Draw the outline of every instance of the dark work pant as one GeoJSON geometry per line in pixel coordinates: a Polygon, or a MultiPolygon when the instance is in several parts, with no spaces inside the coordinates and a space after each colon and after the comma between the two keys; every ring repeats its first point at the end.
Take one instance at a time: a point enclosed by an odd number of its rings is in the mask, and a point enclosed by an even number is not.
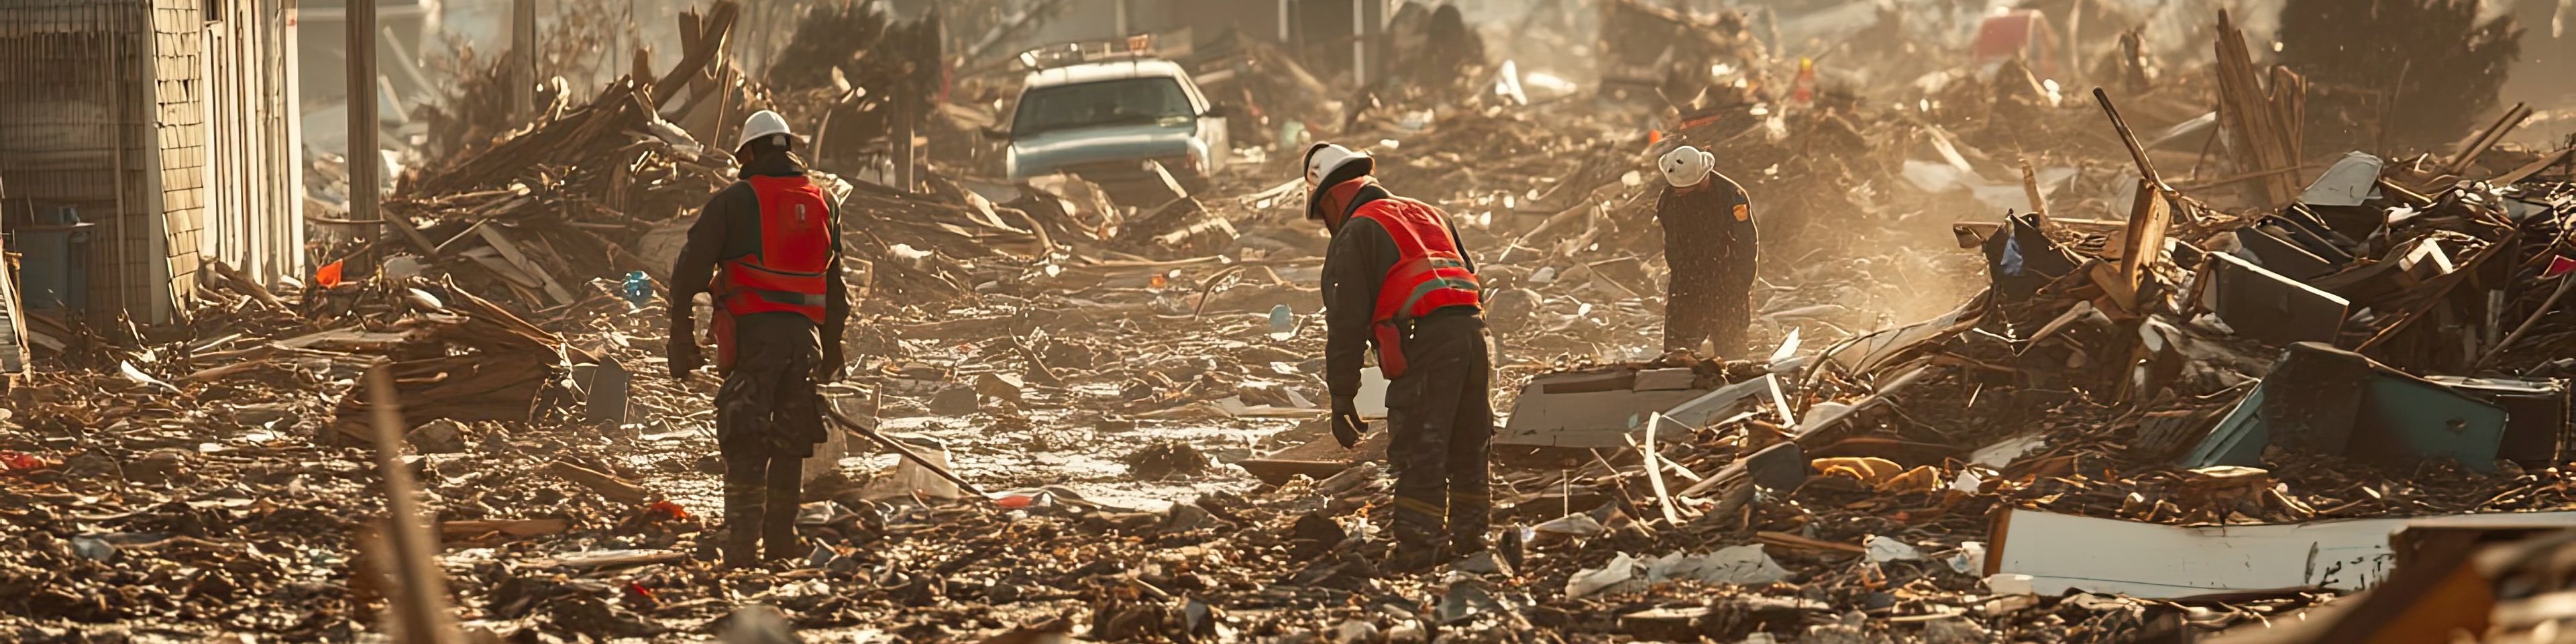
{"type": "Polygon", "coordinates": [[[801,463],[825,437],[820,398],[812,373],[821,360],[818,336],[811,320],[797,314],[766,314],[745,315],[735,321],[736,363],[716,395],[719,446],[728,469],[725,478],[725,521],[728,532],[724,555],[729,565],[747,565],[755,561],[754,546],[765,542],[769,559],[805,555],[792,530],[800,497],[801,463]]]}
{"type": "Polygon", "coordinates": [[[1481,319],[1467,314],[1427,317],[1403,343],[1409,370],[1389,384],[1390,459],[1398,470],[1391,530],[1400,547],[1428,547],[1445,535],[1460,552],[1480,549],[1493,504],[1488,489],[1488,451],[1495,424],[1489,396],[1491,380],[1491,337],[1481,319]]]}
{"type": "Polygon", "coordinates": [[[765,546],[768,560],[806,555],[792,530],[800,498],[802,457],[780,455],[756,455],[738,458],[728,455],[726,459],[725,490],[725,510],[728,535],[723,554],[728,565],[748,565],[756,561],[755,546],[765,546]]]}
{"type": "Polygon", "coordinates": [[[1751,257],[1739,261],[1728,258],[1676,263],[1668,292],[1664,344],[1665,350],[1696,349],[1702,340],[1710,340],[1714,357],[1740,358],[1745,351],[1752,310],[1750,295],[1754,274],[1751,257]]]}

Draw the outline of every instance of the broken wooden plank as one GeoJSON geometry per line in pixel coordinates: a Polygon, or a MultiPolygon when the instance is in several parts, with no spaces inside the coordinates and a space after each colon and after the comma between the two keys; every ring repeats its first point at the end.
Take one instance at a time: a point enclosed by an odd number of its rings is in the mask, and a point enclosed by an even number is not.
{"type": "Polygon", "coordinates": [[[739,13],[739,5],[732,0],[719,0],[702,18],[692,14],[684,14],[684,18],[694,17],[702,29],[695,39],[702,42],[712,39],[715,46],[702,46],[685,54],[672,70],[653,83],[648,104],[656,109],[670,101],[690,80],[700,75],[716,58],[739,13]]]}
{"type": "Polygon", "coordinates": [[[294,309],[257,282],[247,278],[221,260],[211,258],[205,262],[205,267],[229,288],[249,296],[267,308],[294,313],[294,309]]]}
{"type": "Polygon", "coordinates": [[[499,533],[517,537],[526,537],[561,534],[570,530],[569,520],[558,518],[544,519],[464,520],[442,522],[439,527],[442,534],[453,536],[475,536],[493,533],[499,533]]]}
{"type": "Polygon", "coordinates": [[[2162,188],[2152,180],[2142,179],[2138,185],[2120,262],[2120,274],[2127,285],[2127,295],[2119,302],[2126,311],[2142,312],[2138,296],[2152,280],[2150,269],[2161,257],[2171,211],[2162,188]]]}
{"type": "Polygon", "coordinates": [[[642,505],[654,500],[655,496],[647,489],[640,485],[613,475],[593,470],[564,460],[557,460],[550,463],[547,469],[549,473],[589,488],[612,501],[632,505],[642,505]]]}
{"type": "Polygon", "coordinates": [[[2529,118],[2534,113],[2527,104],[2518,102],[2487,128],[2475,136],[2463,142],[2443,168],[2443,174],[2456,176],[2466,171],[2476,160],[2529,118]]]}
{"type": "Polygon", "coordinates": [[[1785,547],[1860,555],[1864,554],[1868,551],[1862,545],[1830,541],[1818,540],[1783,532],[1761,531],[1756,533],[1756,541],[1764,545],[1785,547]]]}
{"type": "Polygon", "coordinates": [[[2505,186],[2516,184],[2549,167],[2567,161],[2571,153],[2576,153],[2576,148],[2565,148],[2544,155],[2528,164],[2490,180],[2490,185],[2505,186]]]}
{"type": "Polygon", "coordinates": [[[372,403],[373,459],[384,486],[388,515],[373,540],[384,547],[372,549],[388,590],[393,591],[393,613],[404,641],[419,644],[449,644],[463,641],[449,604],[444,573],[436,563],[436,537],[427,529],[426,518],[411,471],[402,459],[404,423],[397,398],[393,366],[381,362],[366,374],[366,395],[372,403]]]}
{"type": "Polygon", "coordinates": [[[2227,10],[2219,11],[2216,50],[2221,125],[2234,135],[2239,169],[2259,174],[2260,194],[2266,205],[2284,204],[2296,200],[2302,189],[2299,177],[2267,171],[2298,166],[2299,142],[2295,137],[2297,124],[2291,119],[2304,112],[2304,80],[2285,70],[2275,70],[2272,86],[2267,88],[2253,62],[2242,31],[2238,29],[2227,10]]]}
{"type": "Polygon", "coordinates": [[[568,305],[575,303],[575,299],[550,273],[530,260],[519,247],[495,226],[476,226],[477,232],[514,267],[540,281],[546,294],[559,304],[568,305]]]}

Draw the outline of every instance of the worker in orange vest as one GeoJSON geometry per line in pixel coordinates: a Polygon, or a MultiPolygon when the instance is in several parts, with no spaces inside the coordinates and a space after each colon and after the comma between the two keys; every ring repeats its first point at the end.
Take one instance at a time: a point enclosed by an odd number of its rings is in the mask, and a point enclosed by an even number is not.
{"type": "Polygon", "coordinates": [[[1323,267],[1321,288],[1327,311],[1326,377],[1332,405],[1330,423],[1336,439],[1345,447],[1355,446],[1367,428],[1355,406],[1364,354],[1373,347],[1388,386],[1389,458],[1397,474],[1390,530],[1395,546],[1381,567],[1392,572],[1420,572],[1458,556],[1482,551],[1492,505],[1488,490],[1488,449],[1495,425],[1490,400],[1492,337],[1482,317],[1479,280],[1446,213],[1426,203],[1393,195],[1375,180],[1371,156],[1336,145],[1316,144],[1304,154],[1305,179],[1310,190],[1307,215],[1333,232],[1323,267]]]}
{"type": "Polygon", "coordinates": [[[683,379],[705,364],[695,337],[693,297],[708,292],[715,310],[709,331],[718,350],[717,366],[724,379],[715,397],[719,446],[725,464],[723,562],[731,568],[757,565],[756,547],[765,546],[769,560],[806,555],[792,528],[800,497],[801,463],[827,437],[818,382],[836,379],[844,363],[839,342],[850,308],[841,272],[836,206],[810,178],[792,150],[798,140],[779,114],[764,109],[746,120],[735,155],[742,166],[738,181],[713,195],[690,230],[673,275],[668,304],[672,317],[667,353],[673,377],[683,379]]]}

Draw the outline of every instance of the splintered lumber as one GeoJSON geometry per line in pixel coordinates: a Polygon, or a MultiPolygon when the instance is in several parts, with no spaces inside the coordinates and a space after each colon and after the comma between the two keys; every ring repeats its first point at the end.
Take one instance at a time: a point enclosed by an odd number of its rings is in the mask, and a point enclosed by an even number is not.
{"type": "Polygon", "coordinates": [[[292,312],[292,308],[287,305],[271,292],[254,281],[245,277],[221,260],[210,259],[205,262],[205,268],[223,282],[226,287],[249,297],[270,309],[292,312]]]}
{"type": "Polygon", "coordinates": [[[487,520],[471,520],[449,521],[440,523],[440,530],[444,535],[469,537],[493,533],[500,533],[515,537],[527,537],[560,534],[569,530],[569,520],[554,518],[550,519],[487,520]]]}
{"type": "Polygon", "coordinates": [[[2125,299],[2119,302],[2127,311],[2134,313],[2142,311],[2137,297],[2151,278],[2149,269],[2161,255],[2171,214],[2170,206],[2163,192],[2150,181],[2142,179],[2138,185],[2120,262],[2120,275],[2126,283],[2125,299]]]}
{"type": "Polygon", "coordinates": [[[589,488],[612,501],[632,505],[641,505],[651,502],[654,496],[650,491],[640,485],[610,474],[594,470],[563,460],[550,462],[547,469],[549,473],[589,488]]]}
{"type": "Polygon", "coordinates": [[[703,18],[694,13],[684,14],[685,22],[695,24],[700,30],[693,34],[684,29],[684,46],[691,44],[697,45],[685,54],[672,70],[655,82],[651,88],[650,104],[657,108],[670,100],[724,50],[724,44],[739,13],[739,5],[732,0],[719,0],[703,18]]]}
{"type": "MultiPolygon", "coordinates": [[[[565,346],[561,338],[527,323],[490,302],[450,285],[448,309],[464,315],[423,316],[403,323],[408,337],[390,351],[397,356],[433,356],[390,363],[405,410],[406,428],[443,418],[466,422],[496,420],[524,421],[530,418],[538,394],[549,384],[554,366],[565,361],[596,363],[597,357],[581,349],[565,346]],[[470,353],[456,353],[454,349],[471,349],[470,353]]],[[[336,411],[335,428],[352,438],[363,438],[371,400],[367,396],[344,396],[336,411]]]]}
{"type": "Polygon", "coordinates": [[[419,644],[446,644],[463,641],[448,603],[445,575],[437,565],[435,536],[428,531],[417,490],[410,471],[401,458],[404,430],[392,370],[380,364],[365,376],[366,395],[372,401],[373,459],[384,484],[388,517],[366,542],[376,569],[394,600],[392,613],[404,641],[419,644]]]}
{"type": "Polygon", "coordinates": [[[1860,545],[1840,542],[1819,540],[1782,532],[1762,531],[1756,533],[1756,541],[1764,545],[1853,554],[1857,555],[1866,553],[1866,548],[1860,545]]]}
{"type": "Polygon", "coordinates": [[[2466,171],[2474,161],[2533,115],[2533,110],[2524,103],[2517,103],[2496,121],[2472,137],[2463,141],[2443,168],[2444,174],[2458,175],[2466,171]]]}
{"type": "MultiPolygon", "coordinates": [[[[2250,56],[2243,34],[2234,24],[2228,11],[2220,10],[2218,20],[2217,67],[2221,125],[2235,136],[2239,168],[2249,173],[2296,166],[2299,158],[2299,124],[2304,115],[2305,80],[2283,68],[2274,70],[2271,87],[2266,87],[2250,56]]],[[[2294,201],[2302,191],[2301,177],[2286,173],[2263,174],[2257,181],[2266,204],[2277,205],[2294,201]]]]}

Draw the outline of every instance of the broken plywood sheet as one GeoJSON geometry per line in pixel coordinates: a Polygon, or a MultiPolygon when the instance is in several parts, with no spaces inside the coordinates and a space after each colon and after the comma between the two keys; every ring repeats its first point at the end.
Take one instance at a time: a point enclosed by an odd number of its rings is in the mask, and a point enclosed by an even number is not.
{"type": "Polygon", "coordinates": [[[1639,391],[1642,386],[1661,386],[1662,377],[1640,378],[1638,371],[1622,369],[1604,372],[1551,374],[1534,378],[1522,391],[1503,430],[1493,440],[1498,444],[1596,448],[1626,447],[1648,414],[1666,411],[1709,392],[1695,389],[1662,389],[1639,391]]]}
{"type": "Polygon", "coordinates": [[[2384,518],[2267,525],[2174,526],[2013,509],[1997,523],[1985,573],[2030,575],[2033,593],[2053,596],[2071,589],[2144,598],[2170,598],[2228,591],[2251,591],[2313,586],[2343,591],[2361,590],[2384,580],[2395,566],[2388,535],[2408,525],[2466,526],[2493,525],[2576,526],[2576,512],[2472,514],[2425,518],[2384,518]]]}

